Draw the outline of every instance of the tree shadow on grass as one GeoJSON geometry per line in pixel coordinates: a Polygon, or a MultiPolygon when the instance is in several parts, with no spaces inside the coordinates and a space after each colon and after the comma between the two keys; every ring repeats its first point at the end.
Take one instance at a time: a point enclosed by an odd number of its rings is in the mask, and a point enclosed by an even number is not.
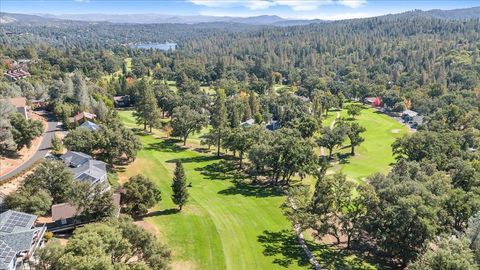
{"type": "Polygon", "coordinates": [[[257,237],[257,241],[264,247],[263,254],[266,256],[270,256],[275,257],[272,262],[285,268],[289,268],[292,264],[296,264],[299,266],[305,266],[309,265],[309,262],[293,231],[285,230],[280,231],[276,232],[265,230],[262,234],[257,237]]]}
{"type": "Polygon", "coordinates": [[[342,270],[368,270],[372,269],[372,265],[375,265],[379,269],[393,269],[384,264],[380,264],[363,255],[361,252],[353,250],[339,249],[333,246],[322,244],[318,244],[308,241],[307,244],[309,248],[314,256],[320,263],[324,267],[329,267],[329,269],[342,270]]]}
{"type": "Polygon", "coordinates": [[[340,164],[346,164],[350,163],[349,158],[350,158],[353,156],[349,153],[339,153],[338,156],[337,155],[340,164]]]}
{"type": "Polygon", "coordinates": [[[315,243],[312,241],[306,241],[308,247],[314,256],[323,267],[328,267],[328,269],[348,270],[352,270],[389,269],[399,269],[390,265],[388,265],[385,260],[379,259],[384,256],[372,256],[372,247],[362,243],[360,248],[358,241],[352,241],[352,245],[353,249],[343,249],[336,246],[319,243],[315,243]]]}
{"type": "Polygon", "coordinates": [[[147,131],[143,129],[139,128],[131,128],[131,129],[134,133],[135,135],[140,136],[147,136],[152,134],[147,131]]]}
{"type": "MultiPolygon", "coordinates": [[[[169,160],[165,161],[168,163],[174,163],[178,161],[182,162],[183,163],[198,163],[211,161],[218,160],[219,158],[215,156],[197,156],[195,157],[181,158],[169,160]]],[[[198,170],[197,168],[196,170],[198,170]]]]}
{"type": "Polygon", "coordinates": [[[171,209],[166,209],[157,211],[153,211],[141,216],[141,218],[153,217],[158,216],[162,216],[175,214],[180,212],[178,208],[169,208],[171,209]]]}
{"type": "Polygon", "coordinates": [[[176,153],[181,152],[186,150],[176,144],[180,141],[176,139],[167,139],[159,142],[151,143],[144,149],[149,150],[153,150],[165,152],[171,152],[176,153]]]}
{"type": "Polygon", "coordinates": [[[200,171],[202,175],[206,176],[209,180],[227,180],[232,179],[236,180],[239,179],[243,179],[244,177],[240,171],[236,169],[235,164],[231,161],[222,159],[223,160],[205,166],[201,168],[197,168],[194,170],[200,171]]]}
{"type": "Polygon", "coordinates": [[[268,185],[270,186],[264,185],[253,185],[249,183],[245,183],[245,182],[240,180],[232,182],[234,185],[227,188],[218,192],[218,194],[227,195],[238,195],[258,197],[265,197],[284,196],[284,191],[280,187],[274,186],[268,185]]]}
{"type": "Polygon", "coordinates": [[[119,173],[124,172],[126,171],[126,167],[124,166],[113,166],[115,167],[111,167],[111,170],[115,173],[119,173]]]}

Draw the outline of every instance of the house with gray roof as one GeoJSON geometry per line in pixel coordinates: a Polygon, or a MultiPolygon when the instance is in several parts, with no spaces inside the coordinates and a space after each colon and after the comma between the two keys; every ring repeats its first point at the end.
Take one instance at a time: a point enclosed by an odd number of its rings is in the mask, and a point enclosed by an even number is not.
{"type": "Polygon", "coordinates": [[[38,216],[11,210],[9,210],[0,214],[0,270],[13,270],[17,269],[33,260],[35,250],[43,244],[43,236],[46,230],[46,226],[36,227],[35,224],[38,216]]]}
{"type": "Polygon", "coordinates": [[[61,158],[71,170],[74,179],[80,181],[84,181],[93,184],[104,184],[109,187],[107,179],[107,172],[106,163],[102,161],[95,160],[90,156],[84,153],[72,151],[68,151],[68,152],[61,156],[61,158]]]}
{"type": "Polygon", "coordinates": [[[253,119],[249,119],[245,121],[240,123],[240,126],[243,127],[249,127],[255,124],[255,120],[253,119]]]}
{"type": "Polygon", "coordinates": [[[80,125],[79,128],[83,128],[87,129],[91,131],[96,131],[100,129],[100,126],[94,123],[89,121],[86,121],[80,125]]]}
{"type": "Polygon", "coordinates": [[[418,114],[417,112],[407,109],[408,110],[404,110],[402,113],[402,118],[411,118],[417,116],[418,114]]]}
{"type": "Polygon", "coordinates": [[[280,122],[276,120],[270,119],[270,120],[265,126],[266,129],[270,131],[274,131],[281,128],[280,122]]]}

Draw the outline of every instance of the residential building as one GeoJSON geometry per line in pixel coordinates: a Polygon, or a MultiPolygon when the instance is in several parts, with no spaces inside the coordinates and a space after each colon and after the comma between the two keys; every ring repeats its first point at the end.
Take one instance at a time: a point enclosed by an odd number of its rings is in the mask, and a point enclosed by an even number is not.
{"type": "Polygon", "coordinates": [[[10,98],[6,99],[6,101],[15,107],[18,113],[20,113],[26,119],[28,119],[28,113],[29,107],[27,104],[27,99],[24,97],[17,97],[13,98],[10,98]]]}
{"type": "Polygon", "coordinates": [[[418,113],[414,111],[408,109],[408,110],[403,111],[402,113],[402,117],[403,119],[412,118],[418,115],[418,113]]]}
{"type": "Polygon", "coordinates": [[[125,95],[123,96],[115,96],[114,98],[115,106],[118,107],[129,107],[131,104],[130,97],[129,95],[125,95]]]}
{"type": "Polygon", "coordinates": [[[74,116],[69,118],[69,122],[72,124],[74,123],[81,124],[86,121],[91,120],[93,121],[97,116],[94,114],[87,112],[81,112],[74,116]]]}
{"type": "MultiPolygon", "coordinates": [[[[77,207],[68,203],[61,203],[52,205],[51,211],[52,215],[52,222],[54,222],[61,225],[70,224],[72,223],[74,219],[77,215],[81,214],[81,211],[78,211],[77,207]]],[[[119,216],[121,207],[120,205],[121,199],[121,194],[118,192],[114,192],[112,195],[112,202],[115,207],[115,211],[114,215],[117,217],[119,216]]]]}
{"type": "Polygon", "coordinates": [[[422,125],[424,120],[424,116],[417,115],[417,116],[412,117],[411,121],[410,121],[411,123],[410,124],[412,128],[417,128],[418,125],[422,125]]]}
{"type": "Polygon", "coordinates": [[[9,210],[0,214],[0,270],[11,270],[20,269],[24,265],[29,265],[34,259],[33,257],[36,250],[38,248],[43,244],[43,236],[46,230],[45,226],[36,227],[35,224],[38,216],[11,210],[9,210]]]}
{"type": "Polygon", "coordinates": [[[275,120],[271,119],[265,127],[267,130],[274,131],[281,128],[280,122],[275,120]]]}
{"type": "Polygon", "coordinates": [[[73,175],[73,178],[78,181],[84,181],[88,182],[92,184],[103,184],[109,188],[107,177],[107,172],[106,163],[102,161],[95,160],[90,156],[86,154],[79,152],[69,151],[60,157],[67,165],[70,169],[73,175]]]}
{"type": "Polygon", "coordinates": [[[31,76],[32,75],[28,72],[22,69],[9,69],[8,71],[3,74],[8,78],[13,81],[17,81],[17,80],[31,76]]]}
{"type": "Polygon", "coordinates": [[[91,131],[96,131],[100,129],[101,127],[98,125],[94,123],[89,121],[85,121],[84,123],[79,126],[79,128],[83,128],[87,129],[91,131]]]}
{"type": "Polygon", "coordinates": [[[245,121],[240,123],[240,126],[244,127],[248,127],[253,125],[255,124],[255,120],[253,119],[249,119],[245,121]]]}
{"type": "Polygon", "coordinates": [[[381,105],[381,97],[368,97],[363,101],[368,104],[374,107],[380,107],[381,105]]]}
{"type": "Polygon", "coordinates": [[[418,125],[422,125],[424,120],[424,116],[419,115],[417,112],[410,110],[406,110],[402,112],[402,117],[403,121],[411,127],[413,128],[417,128],[418,125]]]}
{"type": "Polygon", "coordinates": [[[42,108],[47,106],[47,101],[44,99],[35,99],[37,100],[32,100],[31,103],[32,103],[32,107],[35,109],[42,108]]]}

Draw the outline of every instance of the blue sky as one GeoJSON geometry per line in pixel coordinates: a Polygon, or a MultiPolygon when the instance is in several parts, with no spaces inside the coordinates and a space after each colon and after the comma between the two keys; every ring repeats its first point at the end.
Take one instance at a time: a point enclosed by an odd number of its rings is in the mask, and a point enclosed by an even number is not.
{"type": "Polygon", "coordinates": [[[433,9],[450,9],[480,6],[480,1],[476,0],[465,1],[459,0],[444,1],[440,0],[420,1],[408,0],[404,1],[372,0],[137,0],[122,0],[118,1],[106,0],[0,0],[0,11],[5,12],[26,13],[35,14],[39,13],[62,14],[98,13],[117,14],[150,13],[181,15],[238,16],[242,17],[262,15],[276,15],[287,18],[310,19],[328,19],[332,20],[376,16],[391,13],[397,13],[414,9],[428,10],[433,9]]]}

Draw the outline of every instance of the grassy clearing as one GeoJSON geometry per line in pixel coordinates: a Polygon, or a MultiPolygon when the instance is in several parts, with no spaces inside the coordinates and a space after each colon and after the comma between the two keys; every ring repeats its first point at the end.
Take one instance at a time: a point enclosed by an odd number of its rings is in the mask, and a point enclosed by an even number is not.
{"type": "MultiPolygon", "coordinates": [[[[161,237],[172,247],[174,256],[173,269],[308,269],[309,265],[291,229],[291,225],[281,213],[280,206],[285,200],[284,196],[278,191],[266,188],[256,188],[238,181],[241,177],[228,161],[218,159],[198,149],[201,135],[208,131],[208,126],[201,133],[190,136],[187,143],[192,149],[185,149],[178,146],[175,140],[159,139],[165,135],[160,131],[155,131],[154,135],[140,136],[145,147],[139,154],[137,160],[119,175],[120,182],[124,182],[129,176],[142,173],[153,179],[163,192],[163,201],[155,208],[156,212],[146,220],[157,228],[161,237]],[[176,159],[183,160],[188,180],[194,186],[189,189],[191,196],[190,202],[180,214],[176,212],[170,198],[171,193],[170,185],[176,159]]],[[[352,180],[359,180],[377,171],[387,171],[393,159],[390,146],[394,139],[406,133],[407,129],[399,123],[385,115],[377,113],[372,109],[366,109],[355,119],[368,130],[364,133],[365,141],[358,149],[355,157],[348,157],[349,148],[335,150],[342,158],[330,171],[341,170],[352,180]]],[[[310,248],[326,269],[377,269],[374,265],[367,263],[358,256],[324,245],[314,244],[310,236],[306,234],[310,248]]],[[[121,111],[119,115],[127,127],[138,128],[130,111],[121,111]]],[[[337,116],[337,112],[330,112],[328,117],[324,120],[324,125],[330,125],[337,116]]],[[[338,111],[339,116],[346,117],[346,111],[338,111]]],[[[313,184],[312,178],[307,178],[305,183],[313,184]]]]}
{"type": "MultiPolygon", "coordinates": [[[[234,180],[240,178],[235,168],[231,168],[229,162],[188,149],[177,146],[174,140],[164,140],[149,135],[141,137],[144,147],[133,164],[127,167],[120,177],[122,181],[135,174],[142,173],[151,178],[162,189],[163,201],[155,208],[156,212],[146,220],[158,227],[161,236],[174,251],[174,268],[182,269],[308,269],[308,263],[297,243],[290,224],[283,215],[279,206],[286,200],[280,191],[274,189],[253,187],[234,180]],[[170,199],[171,191],[170,186],[174,168],[174,162],[177,158],[183,161],[188,181],[193,183],[189,190],[191,198],[189,202],[181,213],[177,213],[170,199]]],[[[130,111],[121,111],[120,117],[128,127],[136,127],[130,111]]],[[[188,144],[198,144],[198,138],[193,137],[188,144]]]]}
{"type": "MultiPolygon", "coordinates": [[[[347,139],[344,147],[336,150],[337,155],[339,162],[334,166],[333,170],[341,170],[350,178],[356,180],[361,180],[368,176],[378,172],[388,172],[391,164],[395,161],[392,153],[391,144],[398,138],[404,136],[409,130],[403,125],[390,117],[371,108],[366,107],[354,121],[358,121],[360,125],[366,128],[366,132],[362,134],[365,140],[360,146],[356,148],[356,156],[350,156],[350,147],[347,139]]],[[[324,120],[324,126],[329,126],[336,117],[337,112],[330,112],[328,117],[324,120]]],[[[348,118],[347,112],[343,109],[340,113],[340,117],[348,118]]]]}
{"type": "Polygon", "coordinates": [[[124,61],[124,65],[125,63],[127,73],[132,71],[132,58],[125,58],[124,61]]]}

